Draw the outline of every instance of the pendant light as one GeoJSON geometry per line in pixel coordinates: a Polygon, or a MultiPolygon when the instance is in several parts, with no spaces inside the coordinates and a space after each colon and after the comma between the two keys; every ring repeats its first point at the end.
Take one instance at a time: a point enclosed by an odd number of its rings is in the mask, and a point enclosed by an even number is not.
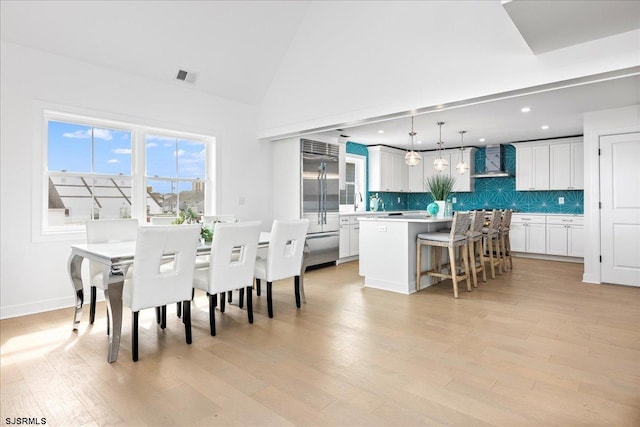
{"type": "Polygon", "coordinates": [[[434,162],[434,167],[436,171],[442,172],[447,168],[449,164],[447,160],[442,158],[442,146],[445,142],[442,142],[441,132],[441,128],[444,122],[438,122],[439,129],[439,133],[438,152],[438,156],[434,162]]]}
{"type": "Polygon", "coordinates": [[[459,162],[456,167],[456,169],[458,173],[463,174],[467,171],[469,170],[469,165],[467,165],[464,161],[464,144],[463,140],[464,134],[467,132],[463,130],[458,132],[461,134],[461,138],[460,157],[459,162]]]}
{"type": "Polygon", "coordinates": [[[414,150],[414,138],[417,133],[414,130],[414,118],[412,115],[411,120],[411,131],[409,134],[410,151],[407,152],[405,156],[405,163],[410,166],[414,166],[418,165],[421,160],[421,156],[416,152],[414,150]]]}

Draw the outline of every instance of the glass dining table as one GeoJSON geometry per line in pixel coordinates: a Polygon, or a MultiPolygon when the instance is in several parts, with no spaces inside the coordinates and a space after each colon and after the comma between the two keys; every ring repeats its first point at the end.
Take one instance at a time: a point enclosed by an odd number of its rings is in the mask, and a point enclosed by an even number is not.
{"type": "MultiPolygon", "coordinates": [[[[103,285],[105,292],[105,300],[108,313],[108,322],[109,339],[107,361],[111,363],[117,360],[121,336],[123,303],[122,298],[124,279],[121,267],[133,264],[136,245],[135,241],[127,242],[89,243],[71,245],[71,253],[68,260],[68,270],[75,296],[75,308],[73,322],[73,331],[77,331],[80,324],[85,295],[81,272],[82,262],[86,259],[98,262],[104,266],[103,279],[103,285]]],[[[305,243],[305,252],[300,277],[300,289],[302,302],[306,302],[304,291],[304,281],[305,261],[307,257],[308,251],[305,243]]],[[[258,248],[267,248],[270,240],[270,233],[261,231],[258,248]]],[[[208,255],[211,250],[211,244],[200,243],[197,252],[198,256],[208,255]]]]}

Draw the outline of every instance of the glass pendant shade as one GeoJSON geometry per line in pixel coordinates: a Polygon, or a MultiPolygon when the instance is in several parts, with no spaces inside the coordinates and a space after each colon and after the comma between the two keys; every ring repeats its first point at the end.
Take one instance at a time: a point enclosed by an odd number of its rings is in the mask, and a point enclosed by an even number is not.
{"type": "Polygon", "coordinates": [[[464,134],[467,131],[460,131],[461,137],[460,159],[459,163],[457,164],[456,169],[457,170],[459,174],[464,174],[468,169],[469,171],[469,165],[467,165],[464,161],[464,144],[463,140],[464,134]]]}
{"type": "Polygon", "coordinates": [[[410,166],[414,166],[418,165],[421,159],[421,157],[417,152],[413,151],[410,151],[406,153],[405,158],[405,163],[410,166]]]}
{"type": "Polygon", "coordinates": [[[434,161],[434,168],[438,171],[443,171],[447,168],[449,164],[447,160],[440,157],[434,161]]]}
{"type": "Polygon", "coordinates": [[[405,163],[410,166],[414,166],[418,165],[421,160],[421,156],[416,152],[415,152],[413,148],[413,144],[414,138],[417,133],[413,131],[415,130],[413,125],[414,123],[412,116],[411,132],[409,133],[409,137],[410,151],[407,152],[405,156],[405,163]]]}
{"type": "Polygon", "coordinates": [[[457,173],[463,174],[467,171],[469,170],[469,166],[465,163],[463,162],[461,162],[457,164],[456,169],[459,172],[457,173]]]}
{"type": "Polygon", "coordinates": [[[443,145],[441,133],[441,128],[444,122],[438,122],[439,130],[439,142],[437,143],[438,147],[438,158],[436,158],[433,164],[436,171],[442,172],[447,168],[449,164],[447,160],[442,157],[442,145],[443,145]]]}

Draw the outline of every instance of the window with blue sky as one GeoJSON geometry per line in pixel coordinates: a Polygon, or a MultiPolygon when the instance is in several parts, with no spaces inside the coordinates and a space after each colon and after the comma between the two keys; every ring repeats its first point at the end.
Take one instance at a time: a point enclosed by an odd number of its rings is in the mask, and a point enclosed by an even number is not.
{"type": "Polygon", "coordinates": [[[79,226],[92,219],[124,218],[133,216],[137,203],[139,216],[146,210],[145,223],[152,216],[176,216],[180,210],[191,209],[199,215],[204,215],[207,174],[207,151],[209,138],[204,137],[200,139],[180,136],[179,132],[151,130],[142,126],[120,124],[88,119],[76,120],[54,112],[47,120],[47,149],[46,170],[48,186],[48,203],[45,207],[46,227],[79,226]],[[144,176],[137,179],[132,157],[134,152],[144,160],[144,176]]]}

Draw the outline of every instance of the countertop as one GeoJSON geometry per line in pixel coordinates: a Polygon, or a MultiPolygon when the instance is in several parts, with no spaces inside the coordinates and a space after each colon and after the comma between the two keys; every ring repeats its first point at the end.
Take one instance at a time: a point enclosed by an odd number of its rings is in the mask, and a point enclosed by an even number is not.
{"type": "Polygon", "coordinates": [[[426,215],[427,211],[426,210],[422,211],[410,210],[412,211],[406,210],[392,210],[388,211],[358,211],[360,212],[349,211],[339,212],[339,216],[360,216],[364,217],[377,215],[378,216],[383,215],[383,216],[395,213],[401,213],[404,215],[418,215],[422,214],[426,215]]]}
{"type": "MultiPolygon", "coordinates": [[[[364,211],[360,212],[346,211],[338,213],[341,216],[356,216],[360,217],[375,216],[384,216],[395,213],[402,213],[402,216],[410,216],[421,215],[426,216],[427,212],[426,210],[416,211],[417,210],[405,211],[398,210],[396,211],[364,211]]],[[[519,212],[515,212],[513,213],[518,215],[535,216],[558,216],[579,217],[583,217],[583,214],[576,214],[554,213],[541,213],[519,212]]],[[[488,209],[487,212],[491,212],[488,209]]]]}
{"type": "Polygon", "coordinates": [[[424,215],[419,215],[415,214],[413,215],[384,216],[380,217],[361,217],[357,219],[360,221],[372,221],[383,222],[387,221],[400,222],[429,223],[443,223],[450,222],[454,219],[452,217],[440,218],[431,217],[424,215]]]}

